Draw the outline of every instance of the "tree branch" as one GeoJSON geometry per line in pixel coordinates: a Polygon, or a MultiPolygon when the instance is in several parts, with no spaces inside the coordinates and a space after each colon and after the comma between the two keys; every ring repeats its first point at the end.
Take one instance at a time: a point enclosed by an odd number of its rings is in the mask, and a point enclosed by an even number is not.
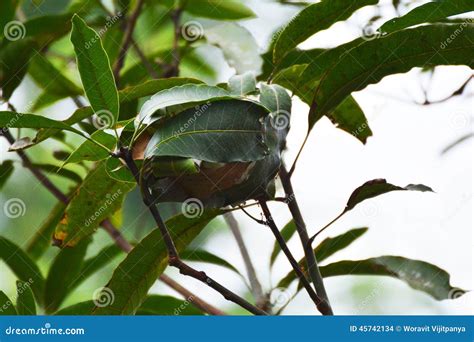
{"type": "Polygon", "coordinates": [[[125,147],[121,147],[119,151],[115,156],[123,160],[133,175],[137,183],[142,189],[142,199],[144,203],[149,209],[162,235],[163,239],[168,251],[169,265],[178,268],[181,274],[195,278],[218,292],[226,299],[244,308],[255,315],[267,315],[266,312],[256,307],[241,297],[229,290],[213,279],[207,276],[205,272],[199,271],[188,265],[180,259],[179,255],[169,231],[160,214],[149,191],[147,184],[142,184],[140,178],[139,171],[134,161],[130,150],[125,147]]]}
{"type": "Polygon", "coordinates": [[[288,200],[287,204],[292,215],[305,253],[305,257],[309,274],[318,295],[326,305],[326,308],[323,313],[325,315],[333,315],[333,313],[324,285],[323,279],[320,272],[315,255],[310,243],[305,223],[304,221],[295,196],[290,177],[284,165],[282,165],[279,172],[279,175],[288,200]]]}
{"type": "Polygon", "coordinates": [[[292,267],[295,272],[300,280],[301,283],[306,290],[310,297],[316,305],[317,309],[324,315],[328,308],[326,304],[316,293],[300,268],[296,260],[289,249],[284,238],[283,238],[273,219],[270,211],[267,204],[265,200],[260,200],[259,203],[262,208],[264,215],[266,219],[266,223],[270,228],[282,250],[286,256],[292,267]]]}
{"type": "Polygon", "coordinates": [[[225,220],[229,227],[236,241],[243,259],[246,269],[252,292],[255,299],[258,307],[265,309],[269,307],[269,297],[264,294],[262,287],[258,279],[251,259],[247,248],[244,241],[237,221],[233,215],[231,211],[223,215],[225,220]]]}
{"type": "Polygon", "coordinates": [[[126,55],[131,43],[134,29],[144,3],[144,0],[138,0],[137,4],[135,9],[128,20],[121,46],[118,56],[117,60],[113,68],[113,72],[117,86],[120,82],[120,72],[124,64],[126,55]]]}

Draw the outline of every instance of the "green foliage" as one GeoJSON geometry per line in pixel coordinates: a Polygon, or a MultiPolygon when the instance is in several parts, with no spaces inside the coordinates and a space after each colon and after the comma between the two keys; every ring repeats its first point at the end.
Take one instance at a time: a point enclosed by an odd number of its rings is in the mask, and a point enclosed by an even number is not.
{"type": "Polygon", "coordinates": [[[36,315],[36,305],[32,290],[29,282],[21,281],[17,281],[17,304],[16,308],[19,315],[36,315]]]}

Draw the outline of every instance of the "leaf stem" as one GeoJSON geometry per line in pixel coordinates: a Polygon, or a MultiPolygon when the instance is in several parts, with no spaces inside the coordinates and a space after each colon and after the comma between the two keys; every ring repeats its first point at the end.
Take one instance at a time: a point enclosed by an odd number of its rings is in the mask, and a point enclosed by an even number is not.
{"type": "Polygon", "coordinates": [[[345,211],[343,211],[336,217],[327,224],[322,228],[315,233],[309,240],[309,243],[311,247],[311,245],[316,237],[330,226],[339,219],[347,212],[345,211]]]}
{"type": "Polygon", "coordinates": [[[309,242],[309,238],[305,223],[298,205],[294,192],[289,174],[284,165],[282,165],[279,172],[279,175],[288,200],[287,204],[295,222],[298,233],[305,253],[305,257],[309,274],[318,295],[322,299],[326,306],[323,312],[324,315],[333,315],[333,313],[325,288],[315,255],[309,242]]]}

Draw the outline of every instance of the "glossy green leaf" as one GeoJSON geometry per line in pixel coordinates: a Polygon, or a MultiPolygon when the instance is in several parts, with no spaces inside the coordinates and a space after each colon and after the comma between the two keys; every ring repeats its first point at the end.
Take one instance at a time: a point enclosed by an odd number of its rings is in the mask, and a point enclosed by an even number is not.
{"type": "Polygon", "coordinates": [[[104,117],[104,121],[107,121],[107,127],[113,127],[118,118],[119,112],[119,100],[114,78],[108,57],[102,45],[100,38],[94,30],[89,27],[79,16],[75,15],[72,20],[73,26],[71,36],[71,40],[74,46],[79,71],[86,95],[95,113],[104,117]]]}
{"type": "MultiPolygon", "coordinates": [[[[280,233],[286,242],[288,242],[294,234],[296,231],[296,225],[293,220],[290,220],[283,228],[280,233]]],[[[272,253],[270,259],[270,265],[272,266],[277,258],[281,250],[280,246],[277,241],[276,243],[275,241],[272,253]]]]}
{"type": "MultiPolygon", "coordinates": [[[[211,102],[204,110],[198,110],[191,108],[167,120],[157,128],[145,151],[145,157],[158,156],[174,156],[190,158],[212,162],[252,161],[262,159],[268,154],[271,146],[261,119],[268,113],[266,109],[252,102],[235,100],[211,102]]],[[[269,130],[273,127],[265,127],[269,130]]]]}
{"type": "Polygon", "coordinates": [[[119,182],[109,177],[105,169],[105,162],[100,162],[86,177],[71,199],[59,224],[56,228],[54,236],[57,244],[63,247],[70,246],[75,246],[79,241],[93,233],[99,226],[102,221],[110,216],[120,208],[126,194],[133,189],[135,185],[130,183],[119,182]]]}
{"type": "Polygon", "coordinates": [[[46,313],[50,313],[55,312],[72,289],[74,282],[80,274],[86,252],[90,243],[90,239],[84,239],[72,248],[65,248],[61,250],[53,260],[46,279],[45,290],[45,309],[46,313]]]}
{"type": "Polygon", "coordinates": [[[291,98],[286,90],[282,87],[276,84],[269,84],[262,83],[261,85],[260,102],[273,113],[289,115],[291,112],[292,103],[291,98]]]}
{"type": "Polygon", "coordinates": [[[235,75],[229,79],[228,86],[230,93],[233,95],[243,96],[247,94],[252,93],[256,91],[256,80],[255,76],[252,72],[248,72],[241,75],[235,75]]]}
{"type": "Polygon", "coordinates": [[[204,29],[204,34],[208,42],[212,45],[218,46],[222,51],[226,60],[230,67],[234,68],[237,74],[243,74],[248,71],[253,72],[257,75],[261,72],[263,62],[259,52],[259,46],[250,32],[245,28],[234,23],[225,23],[204,29]]]}
{"type": "Polygon", "coordinates": [[[436,0],[420,5],[401,17],[395,18],[385,23],[380,27],[379,31],[383,33],[389,33],[413,26],[425,23],[430,23],[447,18],[448,17],[474,11],[474,3],[470,0],[436,0]]]}
{"type": "Polygon", "coordinates": [[[340,235],[333,237],[329,237],[322,241],[314,250],[318,263],[328,258],[337,252],[347,247],[351,244],[357,239],[367,232],[368,228],[356,228],[348,231],[340,235]]]}
{"type": "Polygon", "coordinates": [[[202,311],[195,307],[190,300],[184,300],[175,298],[170,296],[160,295],[151,295],[146,298],[141,307],[137,311],[136,315],[170,315],[168,316],[176,315],[203,315],[202,311]]]}
{"type": "Polygon", "coordinates": [[[430,25],[406,30],[398,31],[381,38],[360,44],[341,56],[322,79],[315,94],[314,104],[310,113],[310,121],[332,112],[343,100],[353,92],[364,89],[369,84],[377,83],[384,77],[391,74],[407,72],[415,67],[421,67],[441,65],[463,65],[474,66],[474,43],[471,38],[474,34],[474,25],[468,25],[461,30],[458,26],[446,25],[430,25]],[[450,38],[457,29],[459,33],[455,39],[450,38]],[[354,64],[354,59],[360,62],[354,64]]]}
{"type": "Polygon", "coordinates": [[[0,127],[15,128],[51,128],[70,131],[78,134],[83,135],[81,132],[65,123],[61,121],[52,120],[45,117],[33,114],[18,113],[7,111],[0,111],[0,127]]]}
{"type": "Polygon", "coordinates": [[[2,188],[6,183],[9,178],[12,174],[14,170],[13,160],[4,160],[0,165],[0,191],[2,188]]]}
{"type": "Polygon", "coordinates": [[[341,261],[324,266],[320,268],[323,277],[328,277],[344,275],[365,275],[388,276],[399,279],[407,283],[411,287],[426,293],[438,300],[449,299],[454,299],[460,297],[466,291],[450,286],[450,275],[442,269],[432,264],[423,261],[410,259],[397,256],[383,256],[362,260],[349,260],[341,261]]]}
{"type": "MultiPolygon", "coordinates": [[[[112,293],[114,300],[108,306],[96,307],[93,313],[97,315],[129,315],[135,313],[145,300],[149,290],[156,280],[163,272],[168,264],[167,250],[165,246],[159,230],[155,229],[148,235],[130,252],[122,263],[117,268],[106,286],[107,292],[112,293]]],[[[194,218],[188,218],[183,215],[176,216],[167,221],[166,224],[176,244],[178,251],[183,250],[204,228],[213,218],[220,213],[219,209],[218,210],[204,211],[201,216],[194,218]]]]}
{"type": "Polygon", "coordinates": [[[36,260],[40,258],[52,244],[52,239],[54,231],[59,222],[63,216],[66,206],[66,204],[60,201],[52,208],[49,214],[36,231],[33,237],[29,240],[28,245],[26,249],[27,254],[34,260],[36,260]]]}
{"type": "Polygon", "coordinates": [[[220,257],[213,254],[204,250],[198,250],[200,249],[192,250],[187,250],[183,251],[180,255],[183,260],[187,260],[189,261],[209,263],[215,265],[221,266],[240,274],[238,270],[232,265],[228,262],[220,257]]]}
{"type": "Polygon", "coordinates": [[[11,97],[16,88],[20,85],[27,71],[27,66],[30,58],[35,51],[35,44],[31,39],[26,38],[9,42],[2,41],[0,45],[0,88],[2,91],[2,97],[7,100],[11,97]]]}
{"type": "Polygon", "coordinates": [[[201,0],[199,1],[187,1],[184,10],[196,16],[220,20],[238,20],[251,18],[255,16],[254,12],[238,0],[228,0],[224,1],[218,0],[201,0]]]}
{"type": "Polygon", "coordinates": [[[344,212],[351,210],[358,204],[368,199],[393,191],[411,191],[434,192],[431,188],[421,184],[410,184],[405,187],[400,187],[389,183],[384,179],[375,179],[365,183],[354,190],[349,199],[344,210],[344,212]]]}
{"type": "Polygon", "coordinates": [[[17,281],[17,304],[16,309],[19,315],[25,315],[29,316],[32,315],[36,315],[36,305],[33,293],[30,286],[30,283],[25,281],[17,281]]]}
{"type": "Polygon", "coordinates": [[[323,0],[321,2],[307,6],[294,17],[288,23],[279,34],[273,50],[273,61],[278,62],[284,57],[287,52],[291,50],[311,36],[320,31],[328,28],[335,23],[349,18],[353,12],[365,6],[377,4],[378,0],[361,0],[353,1],[339,0],[323,0]]]}
{"type": "MultiPolygon", "coordinates": [[[[64,162],[63,166],[69,163],[79,163],[85,161],[99,161],[105,159],[111,154],[101,147],[94,143],[89,140],[86,140],[75,150],[71,153],[68,159],[64,162]]],[[[111,151],[113,150],[116,144],[116,137],[105,132],[100,130],[92,134],[90,138],[95,141],[99,143],[111,151]]]]}
{"type": "Polygon", "coordinates": [[[64,308],[56,312],[55,315],[60,316],[65,316],[74,315],[74,316],[83,315],[81,316],[89,315],[95,306],[93,299],[88,301],[86,301],[75,304],[64,308]]]}
{"type": "Polygon", "coordinates": [[[42,306],[44,293],[44,279],[37,265],[25,252],[16,245],[3,237],[0,237],[0,258],[12,271],[16,275],[18,279],[27,282],[29,282],[34,293],[36,300],[42,306]]]}
{"type": "Polygon", "coordinates": [[[7,296],[4,292],[0,290],[0,316],[7,315],[9,316],[13,316],[18,314],[15,308],[13,303],[7,296]]]}
{"type": "Polygon", "coordinates": [[[198,103],[207,101],[216,98],[228,96],[230,95],[227,91],[221,88],[202,84],[187,84],[163,90],[157,93],[144,103],[141,109],[137,120],[144,121],[159,110],[166,109],[165,115],[171,115],[190,107],[194,107],[194,103],[198,103]],[[187,103],[187,106],[181,106],[187,103]]]}

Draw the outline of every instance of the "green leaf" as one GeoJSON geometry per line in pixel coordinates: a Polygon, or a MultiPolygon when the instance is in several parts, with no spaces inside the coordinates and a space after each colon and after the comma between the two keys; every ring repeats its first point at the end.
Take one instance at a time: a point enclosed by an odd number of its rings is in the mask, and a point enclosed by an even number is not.
{"type": "MultiPolygon", "coordinates": [[[[68,159],[64,162],[63,166],[69,163],[79,163],[85,161],[99,161],[108,158],[110,155],[106,150],[100,147],[96,144],[89,140],[85,140],[76,150],[74,150],[71,154],[68,159]]],[[[95,141],[101,144],[108,149],[112,151],[115,146],[117,141],[115,137],[100,130],[93,133],[90,138],[95,141]]]]}
{"type": "Polygon", "coordinates": [[[66,204],[60,201],[52,208],[49,214],[36,231],[33,237],[29,241],[28,245],[26,249],[27,254],[34,260],[38,259],[45,253],[47,249],[52,243],[52,237],[55,229],[59,222],[63,216],[66,204]]]}
{"type": "Polygon", "coordinates": [[[388,276],[399,279],[407,283],[411,287],[417,290],[423,291],[438,300],[458,298],[466,292],[461,289],[450,286],[450,275],[442,269],[432,264],[423,261],[410,259],[397,256],[383,256],[362,260],[349,260],[341,261],[324,266],[320,268],[323,277],[327,277],[345,275],[367,275],[388,276]]]}
{"type": "Polygon", "coordinates": [[[127,182],[132,184],[136,184],[136,181],[134,177],[127,167],[117,158],[110,158],[105,161],[106,165],[106,171],[109,177],[121,182],[127,182]]]}
{"type": "Polygon", "coordinates": [[[237,274],[241,274],[235,267],[225,260],[218,256],[209,252],[202,250],[196,249],[198,250],[187,250],[183,251],[180,255],[183,260],[208,263],[224,267],[237,273],[237,274]]]}
{"type": "Polygon", "coordinates": [[[57,14],[37,16],[28,20],[24,24],[27,37],[30,37],[34,39],[40,47],[45,47],[66,34],[71,28],[71,18],[72,14],[67,13],[63,14],[57,14]]]}
{"type": "Polygon", "coordinates": [[[234,95],[243,96],[247,94],[252,93],[256,91],[256,80],[255,75],[251,72],[247,72],[241,75],[235,75],[229,79],[228,87],[231,94],[234,95]]]}
{"type": "Polygon", "coordinates": [[[279,34],[273,50],[273,62],[278,62],[284,57],[287,52],[293,50],[297,45],[318,32],[326,29],[338,21],[342,21],[350,17],[354,11],[365,6],[377,4],[378,0],[360,0],[356,1],[336,0],[323,0],[321,2],[307,6],[294,17],[288,23],[279,34]]]}
{"type": "Polygon", "coordinates": [[[18,314],[15,308],[13,303],[7,296],[4,292],[0,290],[0,316],[4,315],[13,316],[18,314]]]}
{"type": "Polygon", "coordinates": [[[6,25],[14,19],[17,6],[19,1],[17,0],[5,0],[0,2],[0,38],[1,40],[4,36],[4,31],[7,30],[6,25]]]}
{"type": "Polygon", "coordinates": [[[420,5],[401,17],[395,18],[385,23],[380,27],[379,31],[383,33],[389,33],[403,29],[408,27],[425,23],[430,23],[447,18],[447,17],[469,12],[474,10],[474,3],[470,0],[437,0],[420,5]]]}
{"type": "Polygon", "coordinates": [[[474,43],[471,38],[474,34],[474,25],[468,25],[461,30],[457,25],[430,25],[396,32],[375,40],[365,42],[355,47],[341,56],[320,82],[316,92],[309,120],[317,121],[317,118],[332,112],[343,100],[353,92],[364,89],[367,85],[379,82],[384,77],[391,74],[407,72],[415,67],[423,67],[441,65],[463,65],[474,66],[474,43]],[[457,29],[459,33],[455,39],[449,38],[457,29]],[[360,64],[353,62],[357,60],[360,64]]]}
{"type": "MultiPolygon", "coordinates": [[[[168,264],[167,250],[164,244],[160,231],[156,228],[147,236],[130,252],[122,263],[117,268],[106,286],[107,292],[112,293],[114,299],[109,306],[96,307],[93,313],[97,315],[127,315],[134,314],[145,300],[149,290],[156,280],[163,272],[168,264]]],[[[204,228],[207,224],[221,212],[220,210],[210,210],[203,212],[201,216],[194,218],[188,218],[183,215],[176,216],[167,221],[166,224],[176,244],[178,251],[183,250],[204,228]]]]}
{"type": "Polygon", "coordinates": [[[146,299],[142,305],[137,311],[136,315],[170,315],[168,316],[176,315],[203,315],[202,311],[196,308],[191,302],[192,298],[185,300],[178,299],[170,296],[160,295],[149,295],[146,299]]]}
{"type": "Polygon", "coordinates": [[[350,230],[347,232],[342,234],[335,237],[329,237],[322,241],[314,250],[318,263],[328,258],[337,252],[347,247],[351,244],[357,239],[367,232],[368,228],[364,227],[365,228],[358,228],[350,230]]]}
{"type": "Polygon", "coordinates": [[[145,152],[145,157],[158,156],[176,156],[214,162],[252,161],[262,159],[269,153],[269,144],[263,124],[262,119],[267,113],[266,109],[252,102],[235,100],[217,101],[204,106],[198,110],[191,108],[167,120],[159,126],[149,143],[145,152]]]}
{"type": "Polygon", "coordinates": [[[250,71],[257,75],[261,72],[263,62],[259,52],[259,46],[250,32],[245,28],[234,23],[225,23],[223,24],[214,26],[205,30],[204,34],[209,44],[217,46],[221,49],[230,67],[234,68],[237,74],[243,74],[246,72],[250,71]]]}
{"type": "Polygon", "coordinates": [[[246,19],[255,17],[254,12],[238,0],[229,0],[225,1],[217,0],[202,0],[200,1],[187,1],[184,10],[196,16],[220,20],[235,20],[246,19]]]}
{"type": "Polygon", "coordinates": [[[39,304],[42,305],[44,293],[44,279],[37,265],[27,254],[16,245],[4,238],[0,236],[0,259],[4,261],[7,266],[9,267],[19,280],[25,281],[30,283],[32,289],[36,299],[39,304]]]}
{"type": "Polygon", "coordinates": [[[4,160],[0,165],[0,191],[12,174],[14,170],[13,160],[4,160]]]}
{"type": "Polygon", "coordinates": [[[358,204],[368,199],[393,191],[411,191],[434,192],[431,188],[421,184],[410,184],[405,187],[400,187],[389,183],[384,179],[375,179],[365,183],[354,190],[349,199],[344,210],[344,212],[350,211],[358,204]]]}
{"type": "Polygon", "coordinates": [[[17,300],[17,304],[16,308],[19,315],[36,315],[36,305],[32,290],[29,282],[21,281],[17,281],[17,293],[18,295],[17,300]]]}
{"type": "Polygon", "coordinates": [[[90,243],[90,239],[84,239],[78,243],[76,247],[62,249],[53,261],[50,268],[46,279],[45,292],[45,311],[49,314],[56,311],[72,289],[74,282],[80,274],[81,269],[87,249],[90,243]]]}
{"type": "Polygon", "coordinates": [[[260,102],[273,113],[290,115],[291,111],[292,103],[291,98],[287,92],[284,88],[276,84],[268,84],[262,83],[261,85],[260,102]]]}
{"type": "Polygon", "coordinates": [[[34,52],[35,44],[31,39],[25,38],[24,39],[8,42],[2,41],[0,45],[0,87],[2,91],[2,98],[9,100],[15,90],[20,84],[27,71],[27,67],[30,57],[34,52]]]}
{"type": "Polygon", "coordinates": [[[230,95],[227,91],[221,88],[213,86],[209,86],[204,84],[187,84],[163,90],[157,93],[144,103],[141,109],[137,119],[139,122],[144,121],[161,109],[166,109],[166,115],[171,115],[190,107],[194,107],[195,103],[201,103],[216,98],[226,97],[230,95]],[[187,106],[181,106],[187,103],[187,106]]]}
{"type": "Polygon", "coordinates": [[[81,183],[83,178],[73,171],[66,169],[58,167],[60,166],[49,164],[44,164],[32,163],[33,168],[39,169],[54,176],[58,176],[63,177],[72,181],[76,183],[81,183]]]}
{"type": "Polygon", "coordinates": [[[50,94],[56,95],[58,99],[74,96],[78,96],[82,94],[82,90],[65,76],[43,55],[38,53],[31,58],[29,64],[29,73],[35,82],[43,89],[50,94]]]}
{"type": "Polygon", "coordinates": [[[18,113],[7,111],[0,111],[0,127],[15,128],[51,128],[70,131],[83,136],[83,133],[65,123],[61,121],[52,120],[45,117],[33,114],[18,113]]]}
{"type": "Polygon", "coordinates": [[[99,271],[113,260],[119,255],[123,254],[123,252],[115,243],[104,248],[95,256],[85,260],[79,273],[79,277],[77,277],[73,285],[75,288],[82,282],[99,271]]]}
{"type": "Polygon", "coordinates": [[[196,79],[190,78],[174,77],[172,78],[164,79],[160,79],[150,80],[138,85],[128,87],[119,91],[119,98],[121,103],[130,101],[155,94],[163,90],[168,89],[179,86],[190,84],[202,84],[202,82],[196,79]]]}
{"type": "MultiPolygon", "coordinates": [[[[290,220],[283,228],[280,233],[286,242],[288,242],[294,234],[296,231],[296,225],[294,221],[295,220],[290,220]]],[[[274,245],[270,260],[270,265],[272,266],[281,251],[280,245],[276,242],[275,241],[274,245]]]]}
{"type": "Polygon", "coordinates": [[[95,169],[90,172],[79,187],[75,192],[66,209],[64,215],[59,224],[56,228],[54,236],[57,244],[63,247],[70,246],[75,246],[79,241],[93,233],[99,226],[101,222],[110,216],[121,207],[123,201],[126,194],[134,188],[134,184],[119,182],[109,177],[105,169],[105,162],[100,162],[95,169]]]}
{"type": "Polygon", "coordinates": [[[91,312],[95,306],[93,299],[88,301],[86,301],[75,304],[64,308],[56,312],[54,315],[59,316],[65,316],[72,315],[76,316],[80,315],[83,316],[90,315],[91,312]]]}
{"type": "Polygon", "coordinates": [[[100,38],[96,32],[92,29],[78,16],[74,15],[72,19],[72,24],[71,42],[73,43],[79,71],[86,95],[95,113],[104,118],[107,122],[107,127],[113,127],[118,118],[119,112],[119,100],[114,78],[108,57],[102,45],[100,38]]]}

